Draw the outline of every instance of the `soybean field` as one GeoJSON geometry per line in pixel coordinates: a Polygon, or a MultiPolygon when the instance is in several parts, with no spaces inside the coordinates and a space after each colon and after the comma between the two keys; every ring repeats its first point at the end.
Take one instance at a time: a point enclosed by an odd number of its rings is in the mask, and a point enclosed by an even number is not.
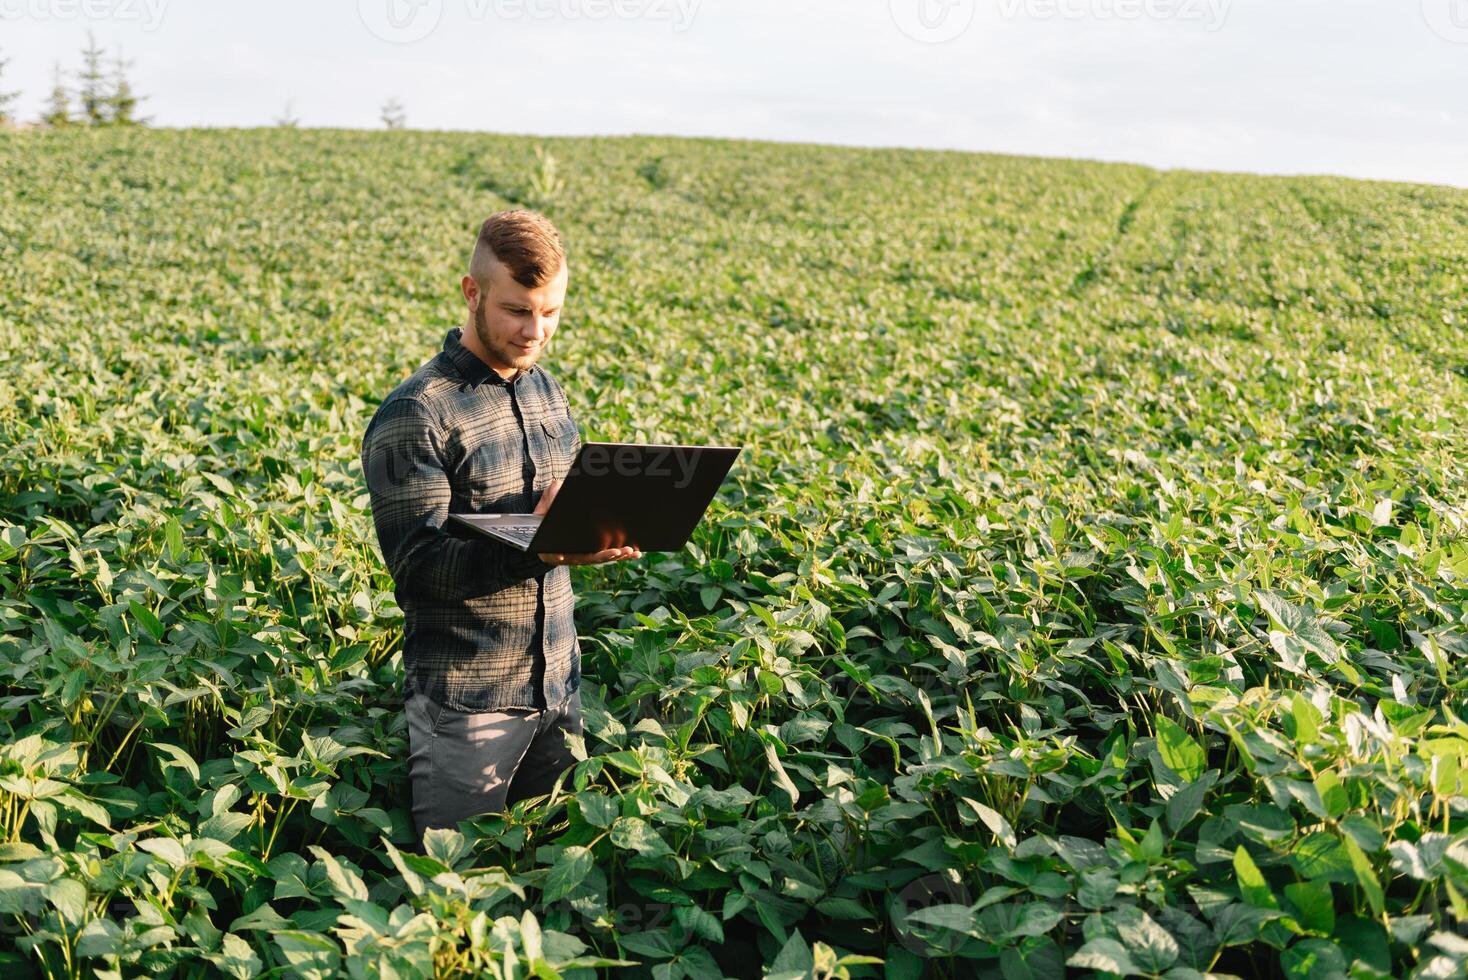
{"type": "Polygon", "coordinates": [[[649,137],[550,138],[454,133],[122,129],[0,134],[0,973],[7,977],[695,978],[1456,977],[1468,962],[1468,190],[1320,178],[1273,178],[961,153],[649,137]],[[515,205],[542,209],[563,230],[572,274],[564,317],[541,363],[565,386],[584,439],[743,444],[746,450],[685,551],[575,571],[586,730],[558,793],[411,843],[399,611],[376,545],[357,451],[374,405],[464,321],[458,285],[481,220],[515,205]]]}

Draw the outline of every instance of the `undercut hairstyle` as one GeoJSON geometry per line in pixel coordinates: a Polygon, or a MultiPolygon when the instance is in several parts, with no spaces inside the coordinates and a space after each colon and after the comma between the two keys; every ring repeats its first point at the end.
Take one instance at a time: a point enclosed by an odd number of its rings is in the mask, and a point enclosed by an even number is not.
{"type": "Polygon", "coordinates": [[[523,209],[500,211],[486,219],[480,229],[471,260],[469,273],[482,289],[488,289],[492,259],[507,266],[514,280],[527,288],[538,287],[554,278],[565,264],[565,254],[558,230],[543,214],[523,209]]]}

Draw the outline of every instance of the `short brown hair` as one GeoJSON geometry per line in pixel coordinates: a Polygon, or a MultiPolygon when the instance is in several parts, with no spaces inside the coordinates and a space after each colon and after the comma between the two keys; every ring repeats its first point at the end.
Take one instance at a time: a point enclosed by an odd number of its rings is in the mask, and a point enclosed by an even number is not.
{"type": "Polygon", "coordinates": [[[506,265],[515,281],[526,287],[537,287],[554,278],[566,260],[558,229],[543,214],[523,209],[496,212],[483,222],[479,232],[470,265],[470,274],[483,288],[488,282],[490,257],[506,265]]]}

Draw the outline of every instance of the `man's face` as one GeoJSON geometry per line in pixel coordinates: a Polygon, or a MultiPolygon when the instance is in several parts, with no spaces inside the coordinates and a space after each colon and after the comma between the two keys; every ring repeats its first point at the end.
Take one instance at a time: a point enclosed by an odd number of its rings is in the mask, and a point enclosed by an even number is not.
{"type": "Polygon", "coordinates": [[[473,326],[481,351],[475,351],[505,378],[534,366],[557,326],[568,283],[568,268],[564,263],[555,277],[538,287],[527,287],[515,281],[508,267],[501,262],[492,262],[488,286],[482,291],[474,281],[466,277],[464,291],[475,293],[469,300],[473,309],[473,326]]]}

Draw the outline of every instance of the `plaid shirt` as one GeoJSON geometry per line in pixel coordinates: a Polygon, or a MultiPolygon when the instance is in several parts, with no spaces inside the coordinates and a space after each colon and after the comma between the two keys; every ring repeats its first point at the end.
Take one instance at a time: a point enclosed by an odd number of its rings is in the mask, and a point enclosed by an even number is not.
{"type": "Polygon", "coordinates": [[[573,619],[574,598],[567,567],[544,564],[538,557],[446,522],[448,514],[487,512],[529,513],[551,481],[564,477],[581,444],[562,387],[537,365],[507,382],[460,342],[461,327],[447,333],[442,350],[386,396],[366,429],[361,455],[378,541],[404,615],[405,694],[420,693],[457,711],[537,709],[558,703],[580,687],[580,652],[573,619]]]}

